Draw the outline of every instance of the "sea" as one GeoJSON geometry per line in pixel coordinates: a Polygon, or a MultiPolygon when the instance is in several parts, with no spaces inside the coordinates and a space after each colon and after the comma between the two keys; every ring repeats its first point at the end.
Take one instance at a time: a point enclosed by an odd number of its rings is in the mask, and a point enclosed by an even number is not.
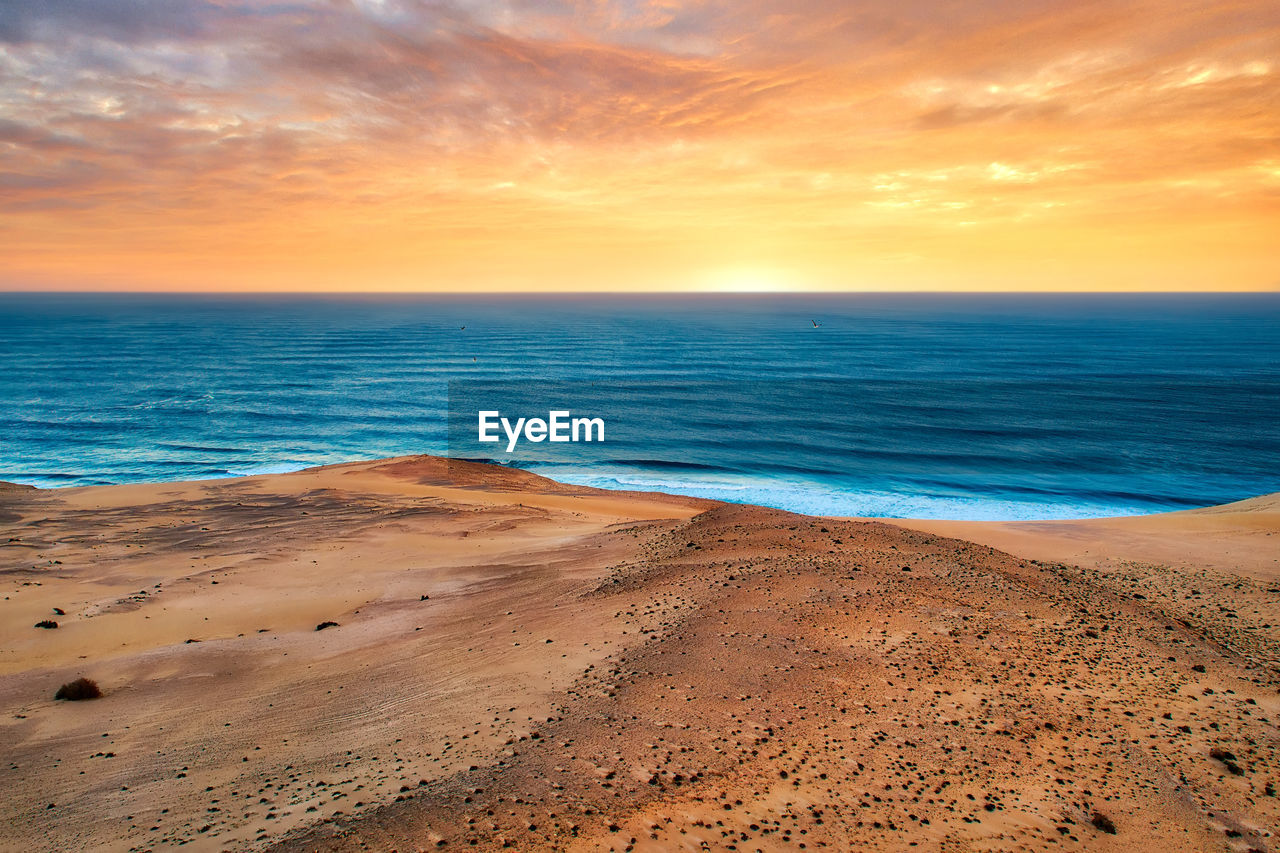
{"type": "Polygon", "coordinates": [[[1280,490],[1280,294],[799,294],[402,296],[54,294],[0,293],[0,480],[50,487],[184,480],[291,471],[316,465],[422,453],[489,459],[574,484],[695,495],[824,515],[974,519],[1059,519],[1153,513],[1223,503],[1280,490]],[[517,453],[474,441],[477,410],[532,417],[555,409],[602,419],[605,440],[594,443],[523,443],[517,453]]]}

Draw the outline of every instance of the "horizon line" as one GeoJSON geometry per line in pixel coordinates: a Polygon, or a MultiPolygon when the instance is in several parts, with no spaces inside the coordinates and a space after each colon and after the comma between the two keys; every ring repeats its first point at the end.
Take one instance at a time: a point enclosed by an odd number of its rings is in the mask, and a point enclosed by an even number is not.
{"type": "Polygon", "coordinates": [[[941,289],[775,290],[546,290],[265,290],[71,289],[0,289],[0,296],[93,296],[196,296],[219,297],[283,296],[309,297],[415,297],[448,296],[453,297],[628,296],[705,297],[730,296],[741,297],[889,295],[912,296],[966,295],[973,296],[1058,296],[1069,295],[1092,296],[1132,296],[1139,295],[1162,296],[1202,296],[1279,295],[1279,286],[1273,289],[1173,289],[1169,290],[1135,289],[1086,290],[1082,289],[941,289]]]}

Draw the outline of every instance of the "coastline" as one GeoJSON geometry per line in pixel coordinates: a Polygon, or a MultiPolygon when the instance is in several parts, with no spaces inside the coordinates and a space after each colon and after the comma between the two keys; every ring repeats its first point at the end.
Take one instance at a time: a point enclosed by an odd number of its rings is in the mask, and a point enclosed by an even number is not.
{"type": "MultiPolygon", "coordinates": [[[[653,472],[641,474],[594,469],[590,466],[513,462],[489,458],[440,457],[522,471],[569,486],[611,492],[675,495],[700,500],[766,507],[803,515],[866,520],[984,524],[1062,522],[1164,515],[1225,505],[1168,496],[1137,498],[1131,495],[1119,504],[1093,494],[1058,495],[1040,502],[993,495],[916,493],[869,486],[866,490],[852,491],[814,480],[801,482],[773,480],[769,475],[732,474],[741,479],[708,481],[675,479],[653,472]]],[[[93,471],[37,475],[0,481],[0,490],[7,487],[52,490],[122,486],[146,486],[246,479],[291,474],[351,464],[367,464],[414,455],[437,456],[428,452],[388,456],[354,456],[326,461],[263,463],[255,467],[189,476],[106,479],[93,471]]]]}
{"type": "Polygon", "coordinates": [[[1215,849],[1236,839],[1264,846],[1280,808],[1266,787],[1280,784],[1280,588],[1280,501],[1275,494],[1222,507],[1131,518],[1052,522],[949,522],[823,518],[700,499],[564,485],[518,469],[413,456],[233,479],[46,490],[0,489],[5,620],[0,620],[0,745],[8,757],[0,846],[35,842],[46,847],[246,849],[281,844],[287,849],[455,845],[536,849],[792,848],[954,843],[1048,847],[1062,843],[1215,849]],[[81,674],[100,681],[106,696],[90,703],[53,702],[54,687],[81,674]],[[56,631],[31,628],[40,618],[58,619],[56,631]],[[1092,822],[1095,811],[1113,824],[1114,836],[1092,822]],[[1210,752],[1231,752],[1240,775],[1210,752]]]}

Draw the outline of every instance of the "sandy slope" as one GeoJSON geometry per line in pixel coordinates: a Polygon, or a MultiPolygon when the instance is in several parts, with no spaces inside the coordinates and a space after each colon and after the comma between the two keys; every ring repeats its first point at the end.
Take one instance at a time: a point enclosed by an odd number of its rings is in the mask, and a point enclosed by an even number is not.
{"type": "Polygon", "coordinates": [[[415,458],[259,478],[176,485],[0,493],[0,702],[3,706],[0,845],[8,849],[241,849],[278,843],[285,849],[763,849],[1273,849],[1280,816],[1280,588],[1266,571],[1276,556],[1276,501],[1177,518],[1060,524],[1052,536],[988,525],[964,533],[997,537],[1007,552],[888,524],[806,518],[766,509],[565,487],[519,472],[415,458]],[[55,686],[82,673],[98,678],[108,695],[91,703],[53,703],[55,686]],[[1086,546],[1097,558],[1062,561],[1060,556],[1086,546]],[[57,631],[31,628],[41,618],[59,619],[57,631]]]}
{"type": "Polygon", "coordinates": [[[1104,568],[1135,562],[1159,564],[1179,569],[1213,569],[1265,582],[1280,582],[1280,493],[1220,506],[1156,515],[1072,521],[1016,522],[968,522],[917,520],[894,521],[901,526],[980,542],[1013,554],[1104,568]]]}

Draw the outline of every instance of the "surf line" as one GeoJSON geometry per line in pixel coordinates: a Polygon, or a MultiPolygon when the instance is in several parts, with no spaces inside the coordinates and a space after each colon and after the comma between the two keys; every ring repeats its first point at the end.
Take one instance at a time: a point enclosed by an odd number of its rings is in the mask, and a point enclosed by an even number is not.
{"type": "Polygon", "coordinates": [[[538,443],[545,440],[553,442],[604,442],[605,422],[601,417],[572,417],[570,410],[550,410],[546,419],[539,417],[526,418],[520,417],[514,423],[497,410],[479,410],[478,415],[478,441],[483,442],[499,442],[501,437],[496,431],[500,425],[507,438],[506,453],[513,452],[521,437],[530,442],[538,443]]]}

